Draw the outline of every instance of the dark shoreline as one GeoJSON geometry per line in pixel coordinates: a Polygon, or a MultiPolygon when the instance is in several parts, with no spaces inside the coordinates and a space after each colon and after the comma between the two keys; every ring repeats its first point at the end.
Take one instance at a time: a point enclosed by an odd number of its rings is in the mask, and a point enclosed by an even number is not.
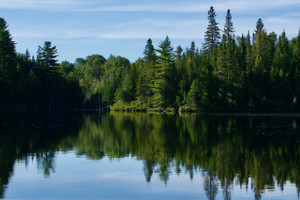
{"type": "Polygon", "coordinates": [[[285,117],[300,117],[300,112],[267,112],[242,112],[244,111],[238,112],[217,112],[212,111],[208,112],[203,112],[199,111],[193,112],[182,112],[174,111],[176,112],[160,111],[156,111],[152,110],[146,111],[132,111],[110,110],[110,111],[106,109],[100,110],[102,109],[83,108],[71,109],[55,109],[50,111],[46,109],[28,109],[25,107],[16,107],[12,109],[4,108],[0,107],[0,114],[9,112],[10,113],[19,113],[17,114],[26,113],[59,113],[80,112],[88,112],[109,113],[147,113],[152,114],[150,113],[163,114],[177,114],[182,115],[187,114],[185,115],[194,114],[201,115],[222,116],[243,116],[256,117],[254,116],[263,117],[270,117],[274,116],[285,117]]]}

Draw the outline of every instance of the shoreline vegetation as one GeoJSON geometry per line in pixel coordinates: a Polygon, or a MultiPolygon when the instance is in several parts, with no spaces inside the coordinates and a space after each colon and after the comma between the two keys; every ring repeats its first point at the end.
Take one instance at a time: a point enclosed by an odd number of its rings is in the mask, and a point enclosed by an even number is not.
{"type": "Polygon", "coordinates": [[[77,58],[74,64],[64,60],[59,64],[57,60],[58,50],[47,40],[43,46],[38,46],[37,55],[31,56],[28,50],[23,54],[16,53],[15,44],[4,19],[0,17],[0,110],[16,110],[20,111],[33,110],[79,110],[84,109],[93,110],[165,112],[176,112],[257,113],[296,113],[300,111],[300,29],[297,37],[288,39],[284,31],[279,36],[273,32],[268,33],[264,26],[263,21],[259,18],[254,32],[239,36],[234,34],[234,28],[230,10],[227,11],[224,28],[221,30],[216,21],[216,16],[213,6],[208,10],[208,25],[204,37],[205,41],[199,50],[193,40],[189,48],[184,49],[180,46],[174,49],[168,36],[155,49],[150,38],[147,42],[143,52],[144,56],[132,63],[126,58],[119,56],[111,56],[107,59],[100,55],[92,55],[85,58],[77,58]]]}

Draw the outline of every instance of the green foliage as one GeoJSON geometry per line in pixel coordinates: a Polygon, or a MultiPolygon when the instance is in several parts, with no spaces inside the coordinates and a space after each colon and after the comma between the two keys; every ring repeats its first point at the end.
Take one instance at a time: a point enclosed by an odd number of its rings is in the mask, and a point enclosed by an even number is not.
{"type": "Polygon", "coordinates": [[[152,96],[151,85],[151,81],[154,76],[154,66],[150,64],[146,63],[141,60],[139,60],[134,64],[136,67],[137,78],[136,89],[136,97],[145,103],[150,101],[150,97],[152,96]]]}
{"type": "Polygon", "coordinates": [[[57,60],[55,59],[58,55],[57,56],[57,51],[56,46],[52,47],[51,48],[51,43],[50,41],[46,41],[43,47],[39,46],[38,47],[37,56],[37,60],[38,64],[45,67],[54,66],[58,65],[57,62],[57,60]]]}
{"type": "Polygon", "coordinates": [[[10,103],[8,102],[14,101],[13,97],[15,92],[15,82],[16,80],[17,66],[15,48],[15,44],[12,40],[12,37],[8,29],[7,30],[8,26],[6,22],[3,18],[0,18],[0,103],[5,104],[10,103]]]}
{"type": "Polygon", "coordinates": [[[144,57],[130,63],[128,59],[120,56],[111,56],[107,59],[100,55],[92,55],[85,58],[77,58],[74,64],[65,61],[58,65],[56,46],[52,47],[50,42],[45,42],[43,47],[38,47],[37,60],[31,59],[28,50],[23,54],[16,55],[15,46],[4,19],[0,18],[0,107],[19,105],[36,109],[62,109],[67,107],[76,108],[88,108],[122,110],[174,111],[203,111],[260,112],[267,111],[280,112],[289,111],[298,112],[300,108],[299,102],[300,94],[300,34],[295,38],[289,40],[284,31],[279,37],[273,32],[267,33],[261,18],[257,22],[256,29],[251,40],[250,34],[239,36],[234,36],[234,29],[230,10],[227,11],[222,42],[220,43],[220,30],[216,21],[216,14],[212,6],[208,13],[209,24],[205,33],[205,41],[203,49],[199,51],[194,41],[185,50],[179,45],[174,52],[168,35],[155,50],[151,39],[147,39],[144,51],[144,57]]]}
{"type": "Polygon", "coordinates": [[[288,73],[291,72],[292,68],[291,70],[292,65],[291,64],[292,58],[292,54],[290,45],[285,33],[284,31],[281,36],[280,35],[279,40],[276,46],[274,54],[275,54],[274,56],[273,65],[276,70],[283,70],[284,73],[288,73]]]}
{"type": "Polygon", "coordinates": [[[144,60],[148,63],[154,64],[156,61],[156,57],[155,50],[152,44],[152,40],[150,38],[147,40],[147,44],[146,45],[143,54],[144,52],[144,60]]]}
{"type": "Polygon", "coordinates": [[[205,42],[203,45],[203,49],[208,52],[211,53],[218,47],[219,43],[219,39],[221,38],[220,34],[220,30],[216,21],[216,15],[213,6],[211,6],[209,11],[208,12],[208,18],[209,22],[208,25],[207,30],[205,33],[205,42]]]}
{"type": "Polygon", "coordinates": [[[192,84],[188,93],[186,101],[187,103],[192,109],[197,110],[197,109],[199,106],[199,104],[201,100],[201,87],[199,81],[200,80],[195,79],[192,84]]]}
{"type": "Polygon", "coordinates": [[[256,24],[256,28],[255,33],[258,34],[262,32],[265,32],[264,26],[263,22],[261,18],[259,18],[256,24]]]}
{"type": "Polygon", "coordinates": [[[136,80],[137,78],[136,73],[136,69],[135,65],[131,65],[131,66],[126,68],[124,78],[122,84],[122,85],[120,88],[120,92],[119,97],[116,98],[116,100],[120,100],[119,99],[124,102],[129,102],[135,100],[136,88],[136,80]]]}
{"type": "Polygon", "coordinates": [[[224,28],[223,35],[223,41],[225,41],[227,43],[231,43],[231,41],[233,38],[234,29],[233,27],[232,16],[230,12],[230,9],[228,9],[227,12],[224,28]]]}
{"type": "Polygon", "coordinates": [[[174,91],[176,88],[174,79],[175,71],[173,53],[173,49],[171,45],[171,43],[167,35],[166,39],[159,44],[159,49],[155,50],[160,54],[158,56],[157,63],[155,66],[155,76],[152,84],[151,87],[153,93],[153,97],[152,102],[154,107],[165,108],[169,105],[171,105],[175,102],[175,98],[174,91]]]}

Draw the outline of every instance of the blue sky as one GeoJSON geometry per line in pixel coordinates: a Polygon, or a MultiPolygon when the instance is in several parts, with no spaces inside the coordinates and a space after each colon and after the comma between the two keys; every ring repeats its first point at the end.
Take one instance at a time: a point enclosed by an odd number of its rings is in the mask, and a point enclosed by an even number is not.
{"type": "Polygon", "coordinates": [[[77,57],[85,57],[92,54],[100,54],[107,58],[110,54],[123,56],[134,62],[139,57],[143,57],[142,53],[148,38],[152,38],[155,48],[168,34],[174,47],[180,45],[184,48],[190,46],[191,41],[195,41],[197,47],[201,48],[205,31],[207,26],[207,12],[211,4],[215,9],[220,28],[223,29],[227,9],[231,9],[236,35],[254,31],[257,19],[261,17],[268,32],[274,31],[278,34],[285,30],[289,38],[296,36],[299,30],[300,22],[300,0],[183,0],[77,0],[0,0],[0,16],[8,22],[10,31],[16,44],[17,52],[23,53],[28,48],[31,54],[35,56],[38,45],[43,45],[44,41],[51,41],[53,45],[57,46],[60,61],[67,60],[73,63],[77,57]]]}

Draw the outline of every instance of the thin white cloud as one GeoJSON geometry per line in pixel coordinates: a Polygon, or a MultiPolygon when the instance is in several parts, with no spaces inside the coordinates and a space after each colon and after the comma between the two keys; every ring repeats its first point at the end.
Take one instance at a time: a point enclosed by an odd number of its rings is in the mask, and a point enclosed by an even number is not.
{"type": "Polygon", "coordinates": [[[179,13],[206,12],[212,4],[217,11],[223,12],[227,10],[228,8],[237,12],[270,10],[276,8],[280,8],[288,6],[300,6],[300,0],[248,0],[239,1],[241,0],[232,0],[208,2],[201,2],[192,0],[182,1],[151,1],[151,2],[143,0],[132,3],[127,3],[123,1],[111,1],[79,0],[0,0],[0,8],[7,9],[29,9],[52,10],[82,11],[100,12],[107,11],[116,12],[120,11],[125,12],[172,12],[179,13]]]}
{"type": "Polygon", "coordinates": [[[228,9],[235,10],[235,12],[256,11],[268,10],[287,6],[291,6],[300,5],[300,0],[267,0],[263,1],[259,0],[246,0],[242,1],[238,0],[227,0],[229,1],[213,2],[205,3],[197,1],[177,1],[165,3],[166,2],[143,3],[122,5],[112,6],[105,6],[99,7],[87,8],[86,11],[107,11],[138,12],[164,12],[168,13],[170,12],[181,13],[206,12],[212,4],[217,11],[223,12],[228,9]]]}
{"type": "Polygon", "coordinates": [[[83,5],[84,5],[84,1],[80,0],[1,0],[0,3],[0,8],[5,9],[16,9],[35,10],[67,10],[71,8],[77,8],[83,5]]]}
{"type": "Polygon", "coordinates": [[[104,28],[96,24],[92,23],[88,25],[85,24],[84,27],[62,26],[59,25],[55,26],[51,26],[51,30],[47,28],[43,25],[17,27],[13,27],[11,31],[14,37],[19,38],[81,38],[85,37],[96,38],[123,39],[143,39],[151,37],[152,38],[163,38],[168,34],[171,38],[178,39],[203,38],[203,33],[207,24],[206,20],[181,20],[169,19],[164,20],[156,18],[147,18],[149,19],[144,19],[114,24],[107,26],[104,28]]]}
{"type": "Polygon", "coordinates": [[[186,20],[164,19],[166,20],[151,18],[153,19],[147,19],[137,20],[130,22],[117,24],[108,31],[104,33],[97,34],[97,38],[131,39],[135,39],[155,38],[159,39],[160,38],[164,38],[167,34],[170,38],[177,39],[189,39],[202,38],[203,36],[202,30],[206,27],[206,20],[186,20]]]}
{"type": "Polygon", "coordinates": [[[294,12],[290,13],[287,13],[286,16],[289,17],[300,17],[300,12],[294,12]]]}
{"type": "MultiPolygon", "coordinates": [[[[19,27],[11,31],[14,37],[19,38],[64,38],[68,39],[77,38],[127,39],[145,39],[149,38],[158,39],[162,39],[167,35],[172,39],[203,39],[207,26],[207,19],[197,20],[193,19],[187,20],[169,19],[147,18],[145,19],[136,20],[120,23],[112,24],[104,27],[94,23],[86,24],[82,26],[63,26],[59,25],[52,27],[49,30],[42,25],[19,27]]],[[[300,19],[288,18],[284,19],[271,17],[264,19],[265,28],[270,32],[274,31],[279,34],[284,30],[291,35],[298,33],[298,28],[297,24],[300,19]]],[[[253,33],[257,18],[239,18],[235,20],[234,19],[235,35],[247,34],[248,30],[253,33]]],[[[220,22],[219,26],[222,31],[224,22],[220,22]]]]}
{"type": "Polygon", "coordinates": [[[294,35],[298,34],[300,24],[299,21],[300,21],[299,17],[297,18],[286,18],[274,17],[270,17],[272,18],[267,18],[265,21],[266,27],[268,31],[273,31],[278,34],[280,34],[284,31],[285,31],[287,35],[294,35]],[[270,29],[267,28],[269,27],[270,29]]]}
{"type": "MultiPolygon", "coordinates": [[[[177,39],[203,39],[207,24],[207,20],[205,16],[193,17],[186,19],[182,13],[173,18],[168,17],[164,18],[162,17],[144,18],[140,15],[134,20],[121,19],[119,23],[100,20],[96,22],[81,21],[75,24],[68,20],[61,23],[58,21],[50,26],[47,23],[43,24],[38,23],[29,25],[10,26],[12,35],[16,38],[93,38],[126,39],[137,39],[154,38],[159,39],[164,38],[167,34],[170,38],[177,39]]],[[[210,5],[206,3],[201,3],[187,0],[186,2],[176,1],[174,3],[166,2],[166,6],[161,3],[155,3],[155,0],[151,5],[147,0],[147,4],[142,4],[115,6],[97,8],[89,8],[90,11],[137,11],[186,12],[207,11],[210,5]]],[[[230,0],[226,1],[216,2],[214,6],[218,12],[229,8],[233,8],[232,10],[241,12],[244,10],[268,9],[283,6],[300,5],[300,0],[275,0],[270,3],[270,1],[245,0],[245,1],[230,0]]],[[[0,9],[4,7],[9,8],[17,7],[41,9],[47,7],[53,9],[60,9],[69,8],[87,10],[83,7],[79,8],[85,1],[80,0],[0,0],[0,9]]],[[[294,34],[298,33],[299,21],[299,17],[295,11],[292,17],[285,12],[279,15],[267,17],[263,17],[264,22],[267,30],[279,33],[285,30],[287,34],[294,34]]],[[[237,36],[248,31],[253,32],[255,28],[255,24],[258,17],[253,18],[248,15],[243,16],[233,13],[233,20],[237,36]]],[[[217,18],[220,29],[223,29],[223,24],[225,19],[217,18]]],[[[95,0],[86,0],[87,5],[92,5],[97,4],[95,0]]],[[[110,4],[106,0],[104,5],[110,4]]],[[[123,16],[127,16],[126,12],[123,16]]]]}
{"type": "Polygon", "coordinates": [[[76,29],[57,29],[53,28],[52,30],[45,30],[37,28],[38,29],[26,30],[15,30],[11,31],[15,39],[16,38],[63,38],[70,39],[75,38],[90,37],[94,38],[98,35],[94,32],[88,30],[76,29]]]}

